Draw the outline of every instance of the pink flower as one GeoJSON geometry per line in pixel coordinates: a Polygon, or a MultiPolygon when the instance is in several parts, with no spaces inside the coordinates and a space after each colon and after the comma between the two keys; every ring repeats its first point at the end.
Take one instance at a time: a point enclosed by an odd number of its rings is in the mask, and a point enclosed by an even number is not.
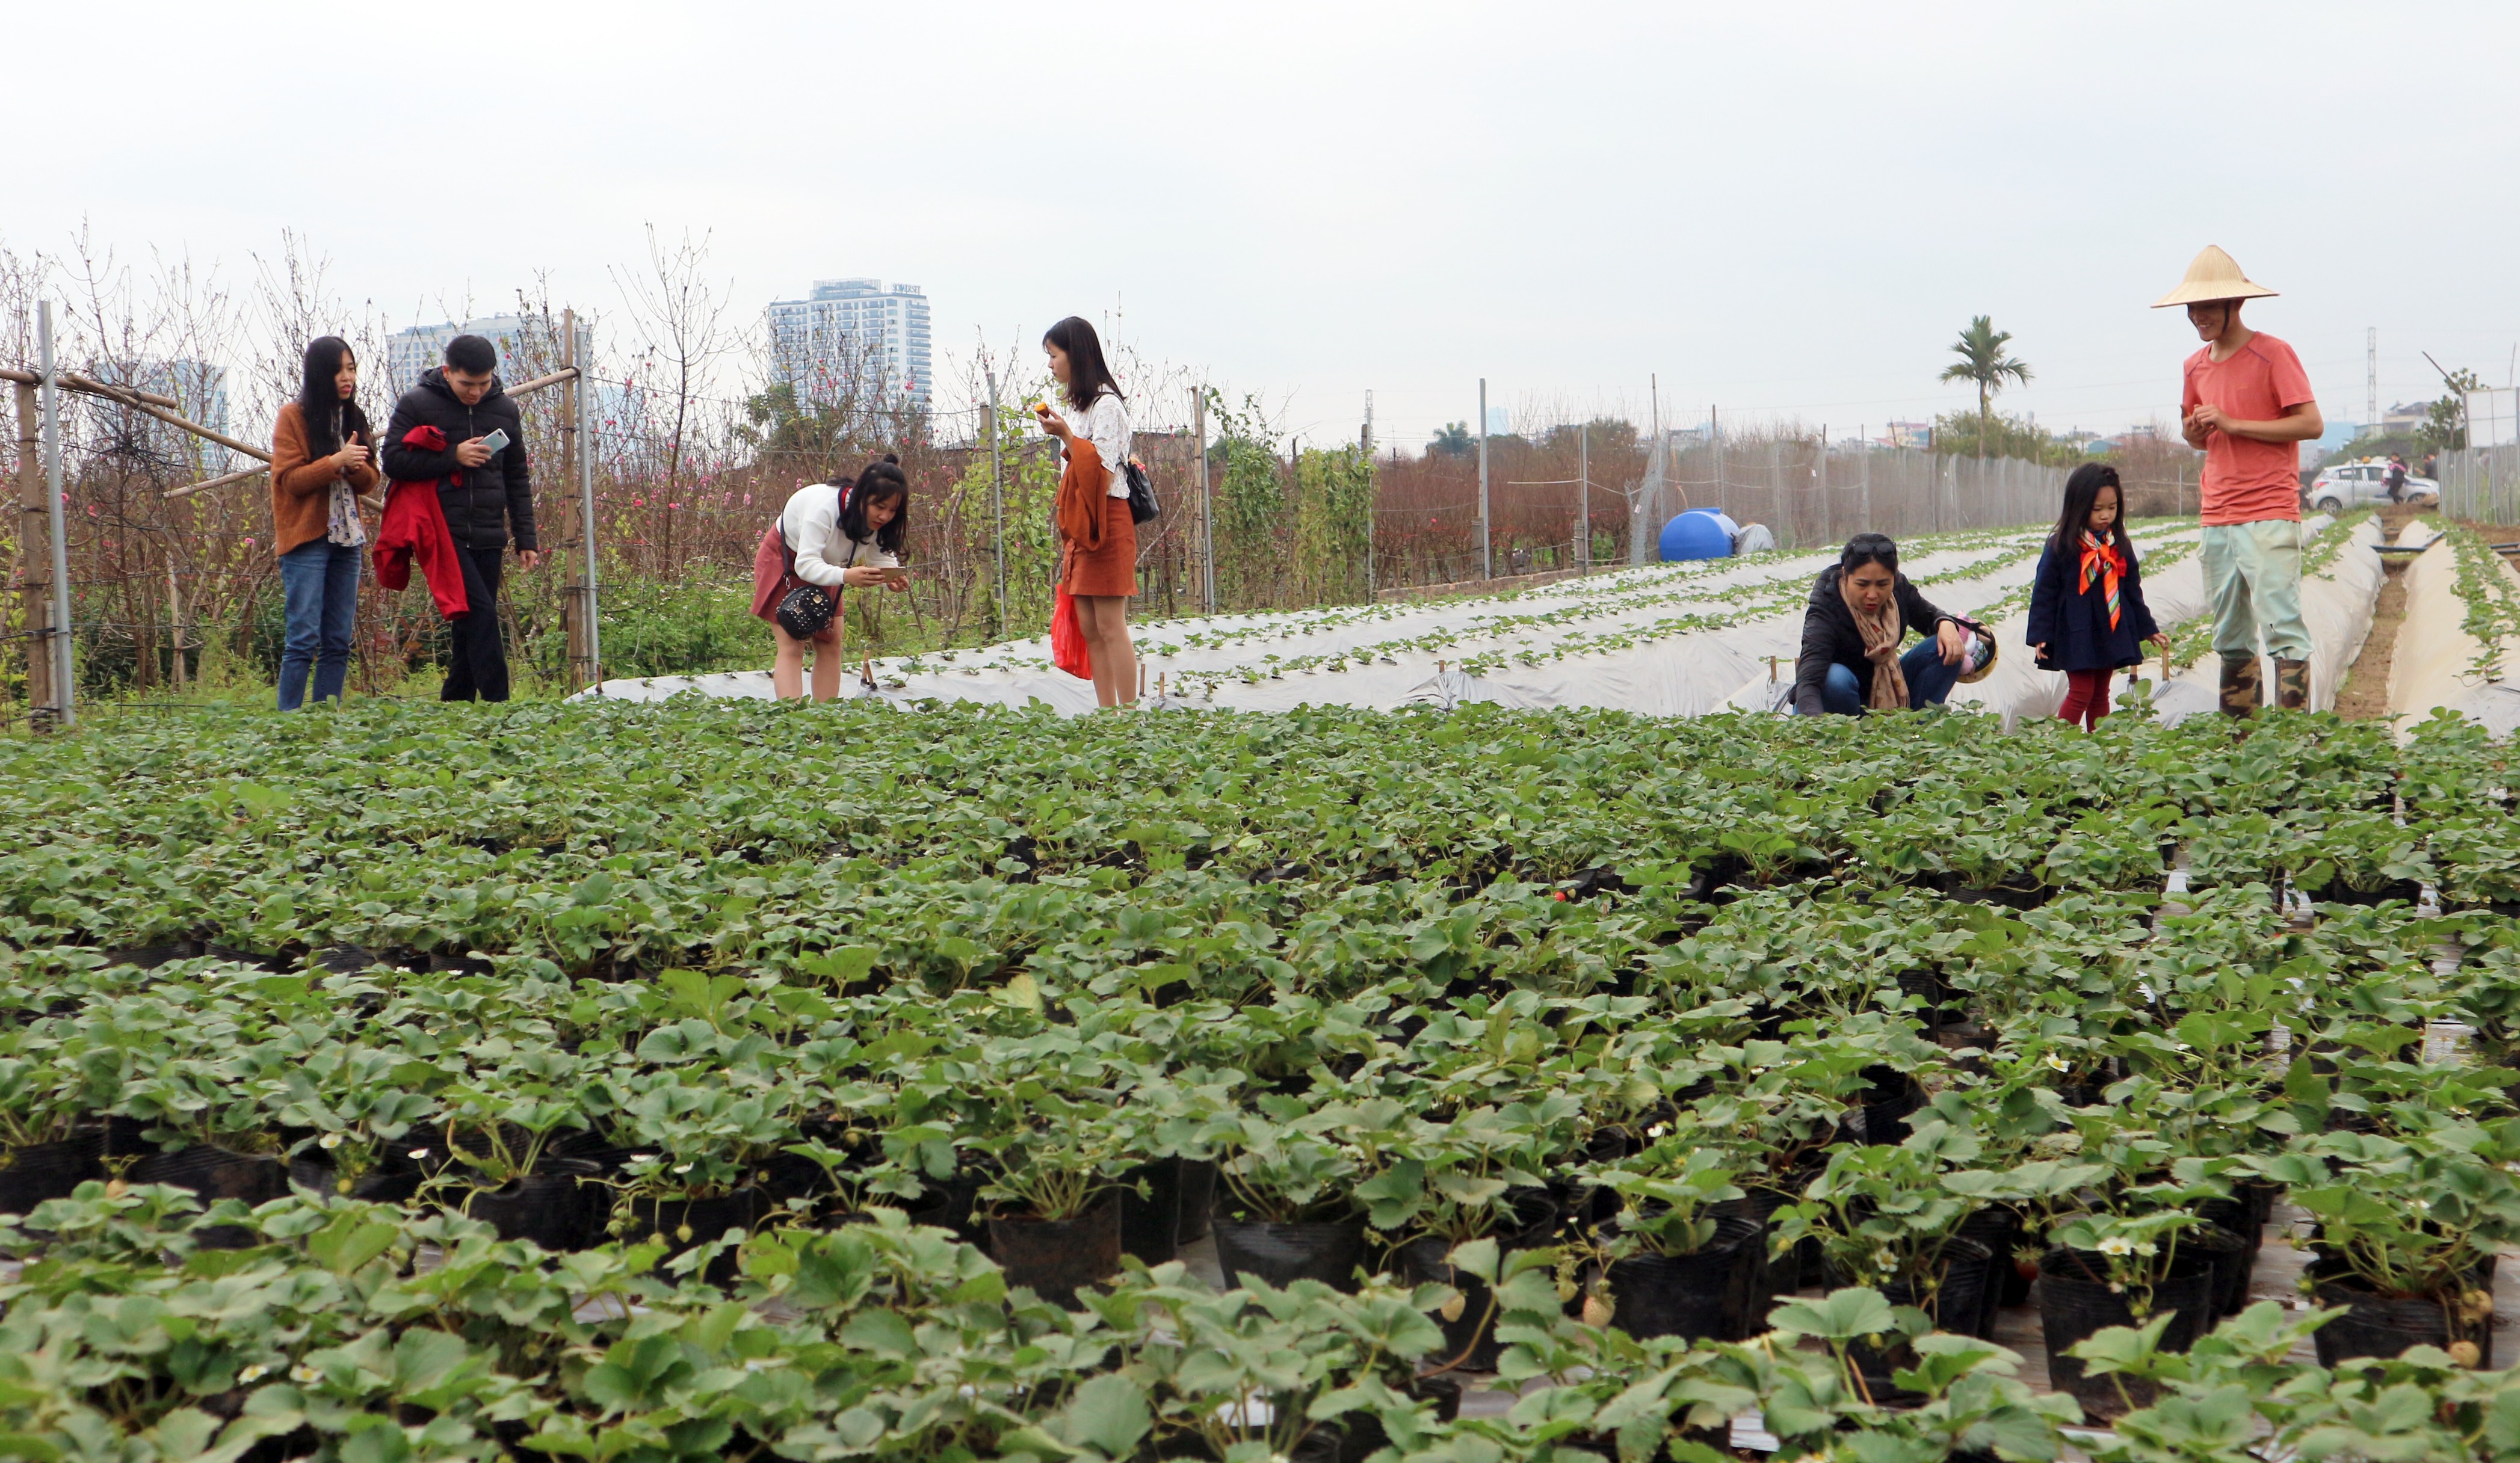
{"type": "Polygon", "coordinates": [[[633,501],[634,507],[641,508],[646,508],[646,500],[642,497],[634,497],[633,501]]]}
{"type": "Polygon", "coordinates": [[[751,507],[752,496],[748,491],[742,495],[743,506],[747,507],[751,507]]]}
{"type": "Polygon", "coordinates": [[[244,547],[249,548],[253,546],[256,542],[253,537],[248,537],[243,540],[244,547]]]}

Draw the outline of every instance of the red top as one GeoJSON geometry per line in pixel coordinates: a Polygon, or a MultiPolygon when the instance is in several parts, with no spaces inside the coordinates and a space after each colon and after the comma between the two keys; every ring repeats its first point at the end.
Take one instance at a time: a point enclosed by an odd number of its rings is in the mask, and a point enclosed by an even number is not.
{"type": "MultiPolygon", "coordinates": [[[[2259,332],[2227,361],[2214,363],[2210,344],[2185,361],[2182,419],[2201,403],[2210,403],[2234,421],[2264,421],[2277,420],[2290,408],[2316,400],[2306,374],[2293,348],[2276,337],[2259,332]]],[[[2209,434],[2201,492],[2202,522],[2209,526],[2277,519],[2300,519],[2299,444],[2267,442],[2235,436],[2217,429],[2209,434]]]]}

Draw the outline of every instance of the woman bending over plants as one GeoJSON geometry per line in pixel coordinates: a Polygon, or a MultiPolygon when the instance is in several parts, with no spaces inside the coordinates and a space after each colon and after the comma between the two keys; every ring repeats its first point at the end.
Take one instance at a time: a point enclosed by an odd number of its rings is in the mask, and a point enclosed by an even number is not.
{"type": "Polygon", "coordinates": [[[804,695],[804,654],[808,643],[816,648],[811,682],[815,701],[829,701],[837,694],[844,654],[840,604],[842,588],[883,585],[898,593],[908,589],[898,556],[906,538],[908,485],[894,456],[888,454],[853,478],[841,477],[797,489],[763,537],[755,554],[753,613],[771,624],[777,648],[773,677],[775,698],[788,699],[804,695]]]}

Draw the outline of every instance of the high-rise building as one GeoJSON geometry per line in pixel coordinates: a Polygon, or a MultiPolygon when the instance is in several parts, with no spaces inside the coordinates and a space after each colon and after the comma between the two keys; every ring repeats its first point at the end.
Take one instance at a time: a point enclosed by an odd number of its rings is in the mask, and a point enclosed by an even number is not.
{"type": "Polygon", "coordinates": [[[816,281],[807,299],[773,302],[768,311],[773,379],[792,386],[799,403],[829,403],[851,400],[867,403],[928,405],[932,390],[928,301],[919,286],[861,278],[816,281]]]}
{"type": "MultiPolygon", "coordinates": [[[[179,415],[222,434],[230,431],[227,368],[196,360],[148,358],[137,362],[127,376],[111,369],[99,370],[105,379],[177,401],[179,415]]],[[[126,448],[163,464],[171,470],[224,471],[231,455],[229,450],[136,412],[125,415],[126,448]]]]}
{"type": "MultiPolygon", "coordinates": [[[[445,345],[459,334],[480,334],[491,342],[499,356],[498,376],[511,384],[523,377],[508,364],[526,339],[529,323],[523,318],[511,314],[472,319],[460,326],[451,322],[413,327],[396,332],[388,339],[387,373],[391,391],[397,394],[418,384],[422,373],[442,363],[445,345]]],[[[578,323],[578,359],[592,361],[592,322],[578,323]]]]}

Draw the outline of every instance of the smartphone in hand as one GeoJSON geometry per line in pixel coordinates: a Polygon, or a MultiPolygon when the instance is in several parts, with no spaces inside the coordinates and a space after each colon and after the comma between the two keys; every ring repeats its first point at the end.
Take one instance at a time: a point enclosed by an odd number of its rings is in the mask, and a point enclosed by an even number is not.
{"type": "Polygon", "coordinates": [[[495,428],[492,432],[482,439],[483,446],[494,457],[511,442],[504,428],[495,428]]]}

